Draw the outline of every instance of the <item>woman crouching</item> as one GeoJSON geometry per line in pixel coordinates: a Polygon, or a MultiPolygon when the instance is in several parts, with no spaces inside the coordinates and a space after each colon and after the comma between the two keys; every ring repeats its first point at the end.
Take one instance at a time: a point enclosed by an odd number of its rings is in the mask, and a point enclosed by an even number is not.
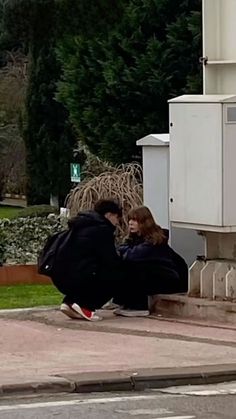
{"type": "Polygon", "coordinates": [[[125,286],[121,294],[114,297],[113,302],[122,307],[115,310],[115,315],[130,316],[149,316],[149,312],[148,297],[157,294],[183,293],[187,291],[188,283],[188,268],[186,263],[183,258],[176,253],[168,244],[168,231],[162,229],[155,221],[149,209],[145,205],[131,210],[128,215],[129,231],[129,235],[124,244],[119,248],[120,256],[122,257],[125,274],[125,286]]]}

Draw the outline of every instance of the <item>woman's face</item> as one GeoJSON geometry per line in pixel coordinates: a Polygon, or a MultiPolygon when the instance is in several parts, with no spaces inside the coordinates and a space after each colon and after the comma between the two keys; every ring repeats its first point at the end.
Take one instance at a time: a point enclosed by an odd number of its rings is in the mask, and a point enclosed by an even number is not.
{"type": "Polygon", "coordinates": [[[136,220],[130,219],[129,222],[129,229],[130,233],[136,233],[138,234],[140,232],[138,222],[136,220]]]}

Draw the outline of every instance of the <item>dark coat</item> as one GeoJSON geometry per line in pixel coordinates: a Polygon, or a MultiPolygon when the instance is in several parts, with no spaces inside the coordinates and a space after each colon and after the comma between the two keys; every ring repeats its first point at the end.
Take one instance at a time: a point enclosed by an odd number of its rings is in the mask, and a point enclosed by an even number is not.
{"type": "Polygon", "coordinates": [[[174,251],[168,244],[167,240],[160,245],[156,245],[144,240],[136,235],[133,235],[124,245],[119,248],[120,254],[129,271],[134,272],[140,278],[145,278],[150,283],[153,288],[153,293],[186,292],[188,287],[188,268],[186,263],[183,258],[174,251]]]}
{"type": "MultiPolygon", "coordinates": [[[[65,277],[67,285],[72,282],[82,282],[96,278],[96,281],[101,275],[103,276],[112,275],[120,263],[120,259],[116,251],[114,240],[114,235],[115,227],[104,217],[93,211],[80,212],[79,215],[70,220],[68,224],[69,227],[72,231],[70,246],[70,250],[64,262],[65,272],[63,272],[63,266],[57,276],[57,282],[65,283],[65,277]]],[[[65,290],[61,288],[61,291],[65,293],[65,290]]]]}

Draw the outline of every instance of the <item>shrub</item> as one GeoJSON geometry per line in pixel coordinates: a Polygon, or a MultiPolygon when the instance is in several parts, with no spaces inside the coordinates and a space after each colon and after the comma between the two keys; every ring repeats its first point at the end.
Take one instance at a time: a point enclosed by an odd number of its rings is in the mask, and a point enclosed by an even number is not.
{"type": "Polygon", "coordinates": [[[5,231],[1,229],[0,232],[0,266],[3,266],[1,265],[5,262],[6,256],[6,236],[5,231]]]}
{"type": "Polygon", "coordinates": [[[0,262],[6,262],[10,264],[17,264],[36,263],[39,252],[42,248],[48,236],[64,229],[65,227],[60,217],[54,214],[51,214],[46,217],[23,217],[15,219],[0,219],[0,262]]]}

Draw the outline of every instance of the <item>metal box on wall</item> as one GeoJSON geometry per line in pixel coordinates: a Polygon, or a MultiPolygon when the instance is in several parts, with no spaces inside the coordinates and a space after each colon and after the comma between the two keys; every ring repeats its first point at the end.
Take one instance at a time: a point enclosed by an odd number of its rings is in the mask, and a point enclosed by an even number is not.
{"type": "Polygon", "coordinates": [[[191,228],[202,230],[225,232],[236,231],[236,95],[196,95],[190,96],[184,95],[169,101],[170,105],[170,219],[175,226],[191,228]]]}

